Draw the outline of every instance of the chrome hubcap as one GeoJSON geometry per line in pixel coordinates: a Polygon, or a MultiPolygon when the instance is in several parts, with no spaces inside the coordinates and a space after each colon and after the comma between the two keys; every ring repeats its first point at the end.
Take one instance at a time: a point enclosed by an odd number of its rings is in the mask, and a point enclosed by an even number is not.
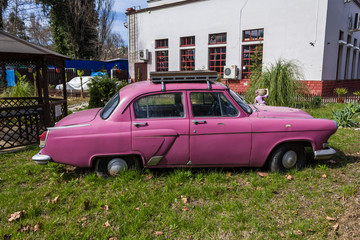
{"type": "Polygon", "coordinates": [[[295,151],[289,150],[291,151],[287,151],[284,155],[282,159],[282,163],[284,167],[288,169],[294,167],[297,161],[297,155],[295,151]]]}
{"type": "Polygon", "coordinates": [[[107,167],[108,171],[111,176],[115,176],[124,171],[128,169],[128,166],[125,160],[120,158],[117,158],[113,159],[109,162],[107,167]]]}

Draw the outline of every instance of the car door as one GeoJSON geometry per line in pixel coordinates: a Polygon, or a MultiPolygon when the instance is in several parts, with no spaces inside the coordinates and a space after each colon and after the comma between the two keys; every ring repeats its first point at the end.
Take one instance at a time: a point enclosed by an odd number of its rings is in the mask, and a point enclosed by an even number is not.
{"type": "Polygon", "coordinates": [[[135,100],[132,105],[132,150],[139,153],[144,157],[146,165],[151,166],[182,165],[186,164],[189,158],[189,119],[184,102],[184,92],[167,92],[165,93],[156,93],[143,96],[135,100]]]}
{"type": "Polygon", "coordinates": [[[245,166],[249,164],[251,148],[251,122],[245,113],[236,107],[236,102],[233,101],[226,91],[219,92],[213,91],[192,91],[187,93],[191,111],[190,128],[190,160],[192,165],[198,165],[221,166],[225,165],[232,166],[245,166]]]}

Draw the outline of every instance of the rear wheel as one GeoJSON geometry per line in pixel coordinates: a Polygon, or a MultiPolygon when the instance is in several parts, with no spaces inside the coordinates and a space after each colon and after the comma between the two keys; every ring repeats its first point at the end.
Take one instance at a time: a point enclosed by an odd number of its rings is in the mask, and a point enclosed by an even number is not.
{"type": "Polygon", "coordinates": [[[140,169],[140,164],[137,158],[129,156],[130,157],[122,158],[119,157],[115,158],[104,158],[98,159],[95,166],[95,170],[98,176],[103,177],[113,176],[113,177],[118,175],[125,171],[129,170],[136,170],[140,169]]]}
{"type": "Polygon", "coordinates": [[[271,154],[269,164],[270,170],[273,172],[285,172],[292,169],[300,169],[304,168],[305,164],[305,150],[303,145],[298,143],[287,143],[281,145],[275,149],[273,153],[271,154]]]}

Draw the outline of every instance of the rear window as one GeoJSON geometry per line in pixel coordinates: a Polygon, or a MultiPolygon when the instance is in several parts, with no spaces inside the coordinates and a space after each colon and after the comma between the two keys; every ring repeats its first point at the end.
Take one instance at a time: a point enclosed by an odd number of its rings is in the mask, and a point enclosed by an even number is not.
{"type": "Polygon", "coordinates": [[[107,103],[102,110],[100,115],[102,119],[107,119],[112,113],[119,103],[120,101],[119,97],[119,93],[116,93],[107,103]]]}

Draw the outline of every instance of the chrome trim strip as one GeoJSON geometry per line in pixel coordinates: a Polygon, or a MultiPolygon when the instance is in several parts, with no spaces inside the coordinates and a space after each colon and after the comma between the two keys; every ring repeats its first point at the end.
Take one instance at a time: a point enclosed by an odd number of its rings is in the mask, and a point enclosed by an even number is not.
{"type": "Polygon", "coordinates": [[[38,146],[42,149],[43,148],[45,148],[48,137],[49,133],[49,131],[47,131],[46,136],[44,143],[44,145],[40,145],[38,146]]]}
{"type": "Polygon", "coordinates": [[[337,151],[332,148],[328,148],[328,149],[319,150],[314,152],[314,159],[319,160],[325,160],[329,159],[335,155],[337,151]]]}
{"type": "Polygon", "coordinates": [[[42,155],[40,152],[38,153],[32,157],[32,160],[34,160],[36,164],[41,165],[45,165],[49,162],[53,160],[52,159],[51,157],[47,155],[42,155]]]}
{"type": "Polygon", "coordinates": [[[155,166],[159,164],[159,163],[163,158],[163,156],[155,156],[151,158],[147,163],[147,165],[151,166],[155,166]]]}
{"type": "Polygon", "coordinates": [[[48,127],[47,130],[55,130],[60,129],[73,128],[80,127],[91,126],[91,124],[81,124],[77,125],[71,125],[67,126],[53,127],[48,127]]]}

